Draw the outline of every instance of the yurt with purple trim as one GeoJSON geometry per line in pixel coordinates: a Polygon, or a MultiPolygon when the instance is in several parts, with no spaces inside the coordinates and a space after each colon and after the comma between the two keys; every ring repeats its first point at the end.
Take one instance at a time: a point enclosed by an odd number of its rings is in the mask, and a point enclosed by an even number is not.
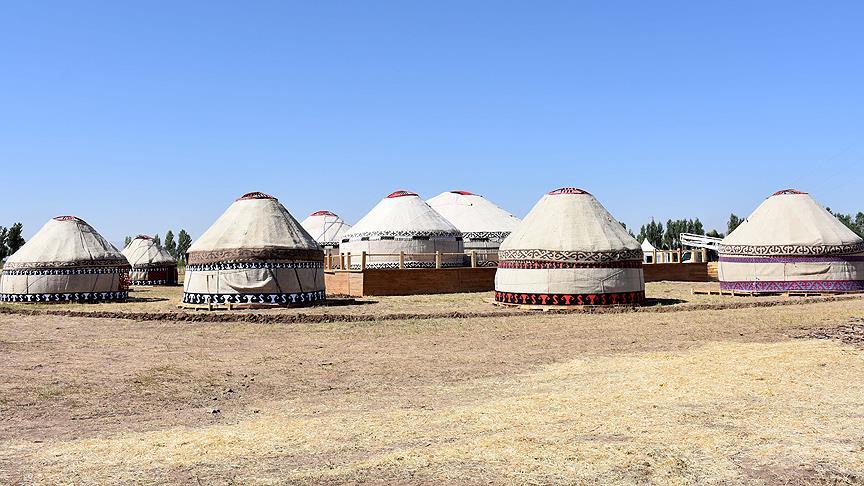
{"type": "Polygon", "coordinates": [[[643,303],[645,294],[642,261],[643,255],[640,245],[614,217],[604,208],[594,196],[580,189],[568,187],[555,190],[543,196],[500,247],[498,267],[495,278],[495,301],[507,304],[550,306],[597,305],[629,305],[643,303]]]}
{"type": "Polygon", "coordinates": [[[128,298],[128,289],[130,265],[125,257],[90,225],[80,218],[73,216],[59,216],[50,220],[28,241],[15,253],[7,259],[0,274],[0,302],[94,302],[123,301],[128,298]]]}
{"type": "Polygon", "coordinates": [[[769,197],[742,223],[721,242],[718,251],[720,258],[718,269],[721,290],[764,293],[777,292],[840,292],[864,290],[864,241],[829,212],[807,193],[792,189],[778,191],[769,197]]]}
{"type": "Polygon", "coordinates": [[[177,285],[178,279],[177,260],[152,237],[145,235],[137,235],[124,249],[122,253],[127,259],[132,267],[130,274],[131,284],[145,286],[168,285],[177,285]]]}
{"type": "Polygon", "coordinates": [[[261,306],[294,306],[309,305],[325,299],[325,288],[323,270],[323,252],[318,243],[293,217],[275,197],[259,192],[245,194],[237,199],[188,250],[183,299],[185,305],[204,305],[243,304],[261,306]]]}

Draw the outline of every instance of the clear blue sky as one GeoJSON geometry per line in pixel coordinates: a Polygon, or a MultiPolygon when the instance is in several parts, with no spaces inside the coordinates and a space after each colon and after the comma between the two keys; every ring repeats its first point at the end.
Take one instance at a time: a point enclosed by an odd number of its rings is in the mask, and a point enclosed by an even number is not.
{"type": "Polygon", "coordinates": [[[186,227],[195,238],[241,193],[257,190],[275,194],[298,219],[316,209],[331,209],[354,223],[386,194],[402,187],[429,197],[456,187],[480,193],[522,217],[543,193],[563,185],[592,191],[615,216],[632,227],[654,218],[698,217],[723,231],[730,210],[745,216],[768,194],[790,185],[812,192],[823,204],[848,213],[864,209],[861,172],[864,161],[864,2],[773,1],[679,2],[338,1],[326,2],[113,1],[5,2],[0,9],[0,159],[5,183],[0,194],[0,226],[22,220],[28,237],[53,215],[75,213],[116,243],[126,235],[186,227]]]}

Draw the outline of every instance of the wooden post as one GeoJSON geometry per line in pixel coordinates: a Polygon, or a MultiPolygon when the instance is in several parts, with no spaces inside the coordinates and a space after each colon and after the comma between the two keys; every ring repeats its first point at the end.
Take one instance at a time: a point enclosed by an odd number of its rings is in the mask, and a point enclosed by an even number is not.
{"type": "Polygon", "coordinates": [[[470,260],[471,262],[471,268],[476,268],[477,266],[477,254],[476,250],[475,250],[471,252],[470,260]]]}
{"type": "Polygon", "coordinates": [[[329,271],[331,268],[331,264],[330,266],[331,260],[331,254],[327,253],[326,252],[324,259],[324,267],[325,271],[329,271]]]}
{"type": "Polygon", "coordinates": [[[703,263],[707,262],[707,250],[706,248],[702,248],[701,251],[701,260],[703,263]]]}
{"type": "Polygon", "coordinates": [[[440,270],[441,266],[442,260],[440,251],[436,251],[435,254],[435,268],[440,270]]]}
{"type": "Polygon", "coordinates": [[[682,261],[682,251],[680,248],[676,250],[677,258],[677,263],[681,263],[682,261]]]}
{"type": "Polygon", "coordinates": [[[351,253],[349,252],[347,253],[346,254],[346,265],[345,269],[350,271],[351,269],[351,253]]]}
{"type": "Polygon", "coordinates": [[[405,255],[404,251],[400,251],[399,254],[399,269],[402,270],[405,268],[405,255]]]}
{"type": "Polygon", "coordinates": [[[658,263],[657,260],[657,252],[656,247],[653,251],[652,264],[654,264],[658,263]]]}
{"type": "Polygon", "coordinates": [[[365,271],[366,268],[367,254],[364,250],[361,254],[361,271],[365,271]]]}
{"type": "Polygon", "coordinates": [[[344,271],[346,269],[345,262],[346,264],[345,257],[345,253],[341,253],[340,251],[340,270],[344,271]]]}

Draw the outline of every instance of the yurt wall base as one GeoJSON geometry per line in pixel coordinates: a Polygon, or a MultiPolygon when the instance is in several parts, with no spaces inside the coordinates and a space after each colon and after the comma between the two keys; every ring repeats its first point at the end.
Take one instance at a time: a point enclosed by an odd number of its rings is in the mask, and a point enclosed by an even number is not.
{"type": "Polygon", "coordinates": [[[333,295],[366,296],[386,296],[478,292],[490,291],[494,289],[495,267],[491,268],[454,268],[432,269],[367,269],[362,272],[325,272],[325,278],[327,293],[333,295]]]}

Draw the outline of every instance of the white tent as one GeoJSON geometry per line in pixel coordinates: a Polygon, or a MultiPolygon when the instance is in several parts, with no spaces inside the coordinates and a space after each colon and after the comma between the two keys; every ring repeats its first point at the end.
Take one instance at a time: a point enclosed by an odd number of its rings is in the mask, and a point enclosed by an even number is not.
{"type": "Polygon", "coordinates": [[[59,216],[50,220],[22,247],[5,262],[0,279],[0,301],[11,302],[62,302],[66,301],[81,302],[122,301],[128,298],[128,282],[130,266],[125,257],[91,226],[79,218],[72,216],[59,216]]]}
{"type": "Polygon", "coordinates": [[[654,261],[656,248],[645,238],[640,246],[643,253],[643,263],[659,263],[654,261]]]}
{"type": "Polygon", "coordinates": [[[495,282],[496,301],[512,304],[547,305],[605,305],[641,303],[644,299],[643,255],[640,245],[591,194],[576,188],[562,188],[545,194],[501,246],[495,282]]]}
{"type": "Polygon", "coordinates": [[[132,285],[176,285],[178,281],[177,268],[177,260],[151,237],[144,235],[137,235],[126,247],[122,252],[132,266],[130,276],[132,285]]]}
{"type": "Polygon", "coordinates": [[[229,304],[298,305],[310,304],[324,299],[323,253],[318,244],[274,197],[261,193],[249,193],[236,200],[201,237],[195,241],[188,251],[183,303],[188,304],[229,304]]]}
{"type": "Polygon", "coordinates": [[[519,223],[519,219],[482,196],[465,191],[454,190],[442,193],[426,201],[430,206],[454,225],[462,234],[465,249],[466,253],[476,252],[479,266],[487,265],[492,266],[497,265],[497,251],[500,245],[519,223]]]}
{"type": "Polygon", "coordinates": [[[737,228],[726,237],[719,246],[720,261],[718,268],[721,289],[756,292],[835,292],[864,290],[864,241],[825,209],[808,194],[797,190],[788,189],[777,192],[768,198],[737,228]]]}
{"type": "Polygon", "coordinates": [[[435,252],[442,252],[442,267],[462,266],[464,248],[461,235],[458,229],[433,209],[415,193],[404,191],[396,191],[383,199],[365,216],[343,236],[340,246],[340,253],[352,255],[351,268],[360,268],[361,253],[367,253],[366,264],[367,268],[398,268],[400,251],[403,253],[404,267],[409,268],[426,268],[435,267],[435,252]]]}
{"type": "Polygon", "coordinates": [[[327,251],[333,249],[338,250],[340,242],[343,236],[352,227],[334,213],[329,211],[322,210],[311,213],[301,224],[306,231],[327,251]]]}

